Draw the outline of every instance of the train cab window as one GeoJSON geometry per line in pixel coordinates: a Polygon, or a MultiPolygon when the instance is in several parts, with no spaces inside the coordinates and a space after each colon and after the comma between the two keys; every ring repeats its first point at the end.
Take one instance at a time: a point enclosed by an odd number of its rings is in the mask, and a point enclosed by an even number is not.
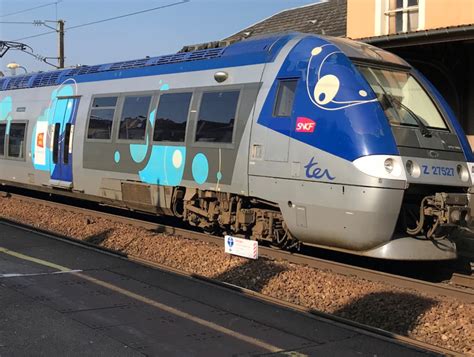
{"type": "Polygon", "coordinates": [[[8,142],[8,156],[12,158],[25,159],[25,145],[26,123],[11,123],[10,128],[8,142]]]}
{"type": "Polygon", "coordinates": [[[147,119],[148,117],[151,100],[151,96],[130,96],[125,98],[124,104],[121,117],[119,132],[119,139],[126,140],[142,141],[145,139],[147,119]]]}
{"type": "Polygon", "coordinates": [[[293,80],[280,80],[278,85],[278,89],[276,97],[274,111],[273,116],[278,117],[287,117],[291,116],[295,95],[297,84],[297,80],[295,79],[293,80]]]}
{"type": "Polygon", "coordinates": [[[112,127],[116,104],[117,102],[117,97],[100,97],[94,99],[91,110],[89,120],[89,124],[87,137],[88,139],[109,140],[111,139],[112,127]]]}
{"type": "Polygon", "coordinates": [[[207,92],[203,94],[200,107],[196,131],[195,138],[195,142],[209,142],[232,143],[233,137],[233,132],[235,120],[240,93],[240,91],[223,91],[219,92],[207,92]]]}
{"type": "Polygon", "coordinates": [[[6,124],[0,124],[0,157],[5,155],[5,142],[6,128],[6,124]]]}
{"type": "Polygon", "coordinates": [[[169,94],[164,94],[160,96],[158,107],[156,113],[156,118],[155,122],[153,140],[158,141],[184,142],[189,109],[192,93],[173,93],[169,94]]]}

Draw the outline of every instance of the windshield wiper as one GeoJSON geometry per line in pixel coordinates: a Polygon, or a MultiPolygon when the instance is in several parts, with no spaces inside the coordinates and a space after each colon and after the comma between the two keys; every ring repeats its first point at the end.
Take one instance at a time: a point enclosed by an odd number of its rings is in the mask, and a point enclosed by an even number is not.
{"type": "Polygon", "coordinates": [[[413,118],[419,127],[421,132],[424,137],[432,137],[432,134],[428,128],[423,122],[421,118],[409,108],[396,98],[392,95],[388,93],[382,85],[377,77],[369,67],[369,70],[372,74],[377,84],[383,93],[381,104],[384,110],[386,109],[387,105],[392,108],[396,110],[395,105],[394,107],[394,102],[407,111],[413,118]]]}
{"type": "Polygon", "coordinates": [[[394,107],[393,103],[395,102],[397,104],[402,108],[409,113],[416,122],[421,132],[424,137],[432,137],[432,133],[431,132],[428,128],[423,122],[422,119],[407,106],[405,105],[399,100],[392,95],[387,93],[383,88],[382,88],[384,92],[384,96],[389,103],[393,109],[394,107]]]}

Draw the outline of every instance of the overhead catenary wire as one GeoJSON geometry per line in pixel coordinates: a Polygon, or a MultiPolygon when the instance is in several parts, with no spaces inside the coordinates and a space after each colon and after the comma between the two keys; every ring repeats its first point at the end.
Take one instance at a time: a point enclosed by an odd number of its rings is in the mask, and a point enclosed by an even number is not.
{"type": "Polygon", "coordinates": [[[55,33],[57,33],[57,31],[50,31],[46,32],[39,34],[25,37],[13,40],[16,41],[20,41],[22,40],[34,38],[50,34],[55,33]]]}
{"type": "Polygon", "coordinates": [[[0,24],[24,24],[33,25],[36,23],[32,22],[16,21],[0,21],[0,24]]]}
{"type": "Polygon", "coordinates": [[[152,8],[134,12],[109,18],[104,19],[91,22],[73,26],[66,28],[66,30],[69,30],[87,26],[101,23],[118,19],[122,18],[136,15],[148,12],[166,8],[175,6],[190,2],[190,0],[181,0],[181,1],[168,4],[152,8]]]}
{"type": "Polygon", "coordinates": [[[56,4],[60,2],[63,0],[59,0],[59,1],[49,3],[33,7],[25,9],[10,13],[2,15],[0,15],[0,18],[5,18],[3,17],[11,16],[27,12],[38,9],[53,5],[58,5],[56,4]]]}
{"type": "MultiPolygon", "coordinates": [[[[192,0],[182,0],[177,2],[176,2],[138,11],[116,16],[109,18],[103,19],[81,24],[68,27],[65,28],[65,32],[70,30],[88,26],[102,23],[128,17],[145,13],[175,6],[190,2],[192,0]]],[[[53,33],[57,33],[57,31],[50,31],[39,34],[20,38],[13,41],[19,41],[38,37],[51,34],[53,33]]],[[[35,23],[30,23],[33,24],[35,23]]]]}
{"type": "MultiPolygon", "coordinates": [[[[59,67],[47,61],[48,58],[55,58],[53,57],[46,57],[38,55],[33,52],[29,53],[25,50],[24,52],[47,64],[51,65],[57,68],[64,68],[64,52],[61,50],[63,42],[61,40],[61,34],[63,37],[66,30],[75,29],[87,26],[98,24],[123,18],[133,16],[179,5],[190,2],[192,0],[181,0],[179,1],[146,9],[112,17],[72,26],[64,29],[64,20],[48,21],[44,21],[22,22],[18,21],[16,22],[10,21],[0,22],[1,23],[23,24],[44,25],[54,30],[38,34],[24,37],[14,40],[19,41],[43,36],[55,33],[60,33],[60,43],[58,61],[59,59],[59,67]],[[58,29],[54,29],[54,28],[45,24],[45,22],[54,22],[58,24],[58,29]]],[[[63,0],[59,0],[55,3],[57,12],[57,4],[63,0]]]]}

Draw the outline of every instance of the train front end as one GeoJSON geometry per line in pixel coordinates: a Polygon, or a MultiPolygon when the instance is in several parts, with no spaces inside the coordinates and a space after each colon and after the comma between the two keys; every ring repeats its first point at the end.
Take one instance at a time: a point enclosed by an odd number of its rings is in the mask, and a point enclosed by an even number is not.
{"type": "Polygon", "coordinates": [[[429,82],[406,62],[392,54],[369,45],[343,39],[310,36],[300,41],[288,55],[277,77],[277,82],[297,78],[291,123],[292,128],[289,160],[292,166],[292,179],[296,178],[294,167],[301,161],[301,173],[295,199],[280,206],[291,233],[300,240],[306,243],[378,258],[406,260],[443,260],[457,258],[456,238],[463,234],[471,219],[468,190],[473,184],[473,155],[463,131],[446,102],[429,82]]]}
{"type": "MultiPolygon", "coordinates": [[[[394,232],[394,238],[407,240],[407,250],[411,248],[409,242],[414,239],[431,241],[435,249],[439,249],[446,258],[455,257],[455,242],[468,226],[471,220],[468,189],[473,184],[472,175],[473,165],[472,152],[459,124],[447,104],[433,86],[420,74],[413,70],[377,67],[363,62],[355,65],[369,84],[390,125],[399,154],[398,156],[385,159],[383,163],[386,174],[399,174],[406,182],[406,187],[401,205],[400,212],[394,232]]],[[[362,158],[354,162],[359,169],[371,173],[371,165],[362,158]]]]}

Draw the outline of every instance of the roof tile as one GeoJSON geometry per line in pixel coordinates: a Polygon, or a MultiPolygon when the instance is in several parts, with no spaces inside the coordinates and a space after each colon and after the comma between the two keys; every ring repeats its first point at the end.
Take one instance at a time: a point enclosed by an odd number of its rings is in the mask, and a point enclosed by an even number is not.
{"type": "Polygon", "coordinates": [[[273,33],[289,31],[294,31],[327,35],[334,36],[346,36],[347,0],[329,0],[324,2],[320,2],[293,9],[285,10],[270,17],[260,22],[242,30],[235,34],[224,40],[233,41],[240,40],[248,37],[273,33]],[[250,31],[250,36],[245,34],[250,31]]]}

